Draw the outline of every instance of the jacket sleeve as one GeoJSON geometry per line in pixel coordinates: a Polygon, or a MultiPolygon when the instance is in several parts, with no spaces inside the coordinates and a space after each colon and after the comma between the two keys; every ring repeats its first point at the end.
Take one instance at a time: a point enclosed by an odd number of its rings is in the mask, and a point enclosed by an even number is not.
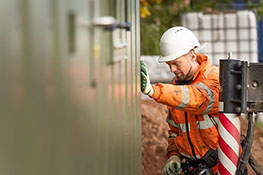
{"type": "Polygon", "coordinates": [[[153,86],[154,92],[152,98],[159,102],[180,110],[197,114],[209,114],[218,113],[218,105],[219,83],[218,79],[206,79],[192,85],[181,85],[165,84],[159,83],[153,86]]]}

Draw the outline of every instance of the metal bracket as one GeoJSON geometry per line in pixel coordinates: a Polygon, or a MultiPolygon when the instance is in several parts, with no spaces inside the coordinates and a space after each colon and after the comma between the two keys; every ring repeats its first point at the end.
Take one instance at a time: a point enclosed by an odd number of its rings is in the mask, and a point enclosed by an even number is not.
{"type": "Polygon", "coordinates": [[[97,27],[101,27],[105,29],[105,30],[109,30],[112,31],[118,28],[125,29],[127,30],[125,31],[130,31],[131,27],[131,24],[129,22],[123,23],[118,22],[114,17],[110,16],[104,16],[100,17],[95,17],[93,21],[93,25],[97,27]]]}
{"type": "Polygon", "coordinates": [[[261,63],[250,63],[247,68],[247,82],[245,89],[246,87],[247,95],[247,111],[250,112],[262,112],[263,110],[263,68],[263,64],[261,63]]]}
{"type": "Polygon", "coordinates": [[[220,60],[220,85],[221,89],[220,94],[220,100],[219,100],[222,105],[222,112],[238,113],[238,114],[242,113],[253,112],[263,112],[263,78],[262,74],[263,70],[263,63],[250,63],[249,65],[247,61],[242,61],[235,59],[226,59],[224,60],[220,60]]]}

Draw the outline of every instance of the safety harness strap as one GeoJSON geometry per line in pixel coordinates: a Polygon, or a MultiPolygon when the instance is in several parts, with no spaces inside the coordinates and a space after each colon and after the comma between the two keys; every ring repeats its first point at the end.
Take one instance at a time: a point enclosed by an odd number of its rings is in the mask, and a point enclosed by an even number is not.
{"type": "Polygon", "coordinates": [[[195,160],[187,158],[185,158],[189,163],[190,165],[194,167],[198,167],[199,164],[203,164],[207,166],[209,168],[210,168],[214,167],[217,163],[218,154],[218,150],[209,149],[209,151],[200,159],[195,160]]]}

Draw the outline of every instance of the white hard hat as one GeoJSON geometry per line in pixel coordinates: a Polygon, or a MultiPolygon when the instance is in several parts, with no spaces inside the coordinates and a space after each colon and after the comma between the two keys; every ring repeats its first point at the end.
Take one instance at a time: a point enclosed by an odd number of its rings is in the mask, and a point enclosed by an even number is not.
{"type": "Polygon", "coordinates": [[[160,47],[161,55],[159,58],[158,62],[162,63],[163,62],[171,61],[181,56],[186,54],[192,49],[193,49],[198,52],[199,51],[205,47],[205,45],[201,47],[199,42],[198,40],[192,31],[186,28],[181,26],[176,26],[178,27],[173,27],[167,30],[162,36],[160,42],[160,47]]]}

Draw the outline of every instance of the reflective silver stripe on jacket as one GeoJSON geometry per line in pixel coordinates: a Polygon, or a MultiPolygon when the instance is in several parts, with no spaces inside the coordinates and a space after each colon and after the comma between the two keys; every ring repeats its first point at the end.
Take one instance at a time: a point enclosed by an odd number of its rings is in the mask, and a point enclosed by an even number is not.
{"type": "MultiPolygon", "coordinates": [[[[175,122],[167,117],[166,122],[167,120],[167,124],[168,123],[174,127],[179,128],[177,129],[181,129],[182,132],[186,132],[186,125],[184,124],[175,123],[175,122]]],[[[188,122],[188,126],[190,132],[190,125],[188,122]]]]}
{"type": "Polygon", "coordinates": [[[197,121],[197,125],[199,129],[207,129],[212,127],[216,125],[217,123],[216,118],[218,117],[212,118],[207,115],[203,115],[204,119],[204,121],[197,121]]]}
{"type": "Polygon", "coordinates": [[[168,138],[169,139],[173,139],[177,137],[177,134],[173,133],[169,135],[168,138]]]}
{"type": "Polygon", "coordinates": [[[212,121],[214,119],[215,122],[218,126],[219,122],[219,116],[215,116],[217,117],[211,117],[212,121]]]}
{"type": "MultiPolygon", "coordinates": [[[[192,155],[187,155],[181,152],[179,152],[182,156],[187,158],[195,160],[195,157],[192,155]]],[[[199,159],[202,157],[200,155],[196,155],[196,158],[199,159]]]]}
{"type": "Polygon", "coordinates": [[[204,84],[201,82],[195,84],[192,86],[198,86],[204,89],[207,93],[209,98],[209,102],[207,107],[203,113],[204,114],[208,114],[208,112],[210,112],[214,104],[214,95],[212,90],[204,84]]]}
{"type": "Polygon", "coordinates": [[[179,110],[181,110],[185,108],[189,103],[189,91],[187,87],[183,86],[179,86],[181,89],[182,93],[181,97],[182,95],[182,99],[181,102],[178,106],[174,107],[179,110]]]}

